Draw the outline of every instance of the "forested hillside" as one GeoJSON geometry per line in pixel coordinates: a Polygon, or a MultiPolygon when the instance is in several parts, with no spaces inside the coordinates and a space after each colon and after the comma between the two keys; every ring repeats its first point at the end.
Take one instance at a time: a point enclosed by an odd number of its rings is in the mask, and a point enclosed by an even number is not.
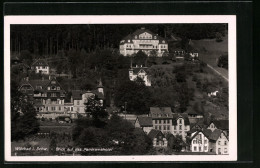
{"type": "Polygon", "coordinates": [[[35,57],[40,57],[59,54],[61,55],[66,51],[73,49],[78,50],[84,49],[88,52],[92,52],[98,48],[118,48],[120,40],[129,34],[142,27],[149,29],[153,32],[169,40],[176,36],[181,38],[184,43],[188,39],[195,39],[197,40],[207,38],[215,38],[217,32],[221,33],[223,37],[227,28],[227,24],[157,24],[141,25],[137,24],[133,25],[115,25],[101,24],[97,25],[91,24],[93,25],[11,25],[11,52],[20,54],[21,51],[26,50],[35,55],[35,57]]]}

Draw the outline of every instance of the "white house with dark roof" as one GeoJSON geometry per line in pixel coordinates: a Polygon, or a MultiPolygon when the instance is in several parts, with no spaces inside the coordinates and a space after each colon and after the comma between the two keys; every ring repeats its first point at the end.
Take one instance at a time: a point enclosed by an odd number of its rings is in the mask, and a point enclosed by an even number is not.
{"type": "Polygon", "coordinates": [[[190,123],[188,117],[188,115],[183,113],[173,113],[172,126],[172,131],[173,129],[172,133],[174,136],[179,135],[181,135],[183,140],[185,141],[186,140],[187,132],[190,131],[190,123]]]}
{"type": "Polygon", "coordinates": [[[32,68],[35,72],[36,73],[40,73],[48,75],[50,74],[50,67],[46,61],[47,60],[41,59],[36,60],[31,66],[32,68]]]}
{"type": "Polygon", "coordinates": [[[120,50],[120,54],[126,56],[134,54],[141,50],[149,56],[151,51],[156,51],[157,55],[161,57],[162,56],[164,52],[168,52],[168,45],[167,41],[163,38],[154,33],[149,30],[142,27],[142,28],[135,31],[134,33],[130,34],[124,38],[120,41],[120,47],[119,45],[120,50]]]}
{"type": "Polygon", "coordinates": [[[130,66],[132,67],[129,70],[129,79],[132,81],[136,81],[138,77],[139,78],[142,79],[144,82],[145,86],[151,86],[151,82],[150,77],[147,72],[148,68],[149,67],[144,67],[140,66],[140,67],[138,66],[134,67],[130,66]]]}
{"type": "Polygon", "coordinates": [[[222,130],[218,129],[214,129],[214,131],[213,131],[209,129],[202,129],[204,130],[200,130],[194,131],[191,135],[190,144],[190,148],[192,152],[209,152],[214,153],[218,155],[225,155],[229,154],[229,142],[228,138],[224,132],[222,130]]]}

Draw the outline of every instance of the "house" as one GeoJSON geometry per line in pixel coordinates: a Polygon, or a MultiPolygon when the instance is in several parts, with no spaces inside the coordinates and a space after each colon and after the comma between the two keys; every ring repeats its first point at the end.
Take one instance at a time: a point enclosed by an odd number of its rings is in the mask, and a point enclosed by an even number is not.
{"type": "Polygon", "coordinates": [[[134,33],[130,34],[121,40],[120,43],[119,47],[120,49],[120,54],[124,55],[125,56],[131,56],[131,55],[136,53],[141,50],[149,56],[151,53],[155,51],[157,55],[157,56],[161,57],[162,56],[164,52],[168,52],[168,45],[167,41],[163,38],[154,33],[149,30],[142,27],[142,28],[135,31],[134,33]]]}
{"type": "Polygon", "coordinates": [[[135,125],[134,123],[135,128],[142,128],[142,129],[147,135],[153,128],[153,122],[151,117],[142,116],[138,116],[135,121],[135,125]]]}
{"type": "Polygon", "coordinates": [[[229,135],[229,120],[215,120],[211,121],[209,125],[208,124],[207,129],[211,129],[209,130],[213,131],[216,129],[219,129],[223,131],[228,137],[229,135]]]}
{"type": "Polygon", "coordinates": [[[50,74],[50,67],[46,61],[47,60],[41,59],[36,60],[31,66],[32,68],[35,72],[36,73],[40,73],[48,75],[50,74]]]}
{"type": "Polygon", "coordinates": [[[37,116],[41,118],[43,117],[46,118],[55,118],[59,115],[64,114],[64,107],[65,91],[56,79],[54,76],[53,78],[47,79],[42,78],[41,80],[29,80],[29,78],[27,78],[20,83],[20,87],[19,90],[27,95],[29,99],[31,99],[33,104],[35,108],[38,113],[37,116]]]}
{"type": "Polygon", "coordinates": [[[94,97],[98,99],[101,106],[104,106],[104,99],[105,101],[103,86],[101,80],[100,80],[99,84],[98,84],[96,89],[94,90],[86,90],[88,91],[82,90],[72,90],[71,102],[73,103],[73,111],[69,113],[73,114],[73,117],[77,117],[78,114],[85,116],[87,115],[86,112],[86,103],[88,103],[88,99],[94,97]]]}
{"type": "Polygon", "coordinates": [[[129,79],[132,81],[136,81],[138,77],[139,78],[142,79],[144,82],[145,86],[151,86],[151,82],[150,77],[147,72],[148,68],[149,67],[144,67],[140,66],[140,67],[136,65],[136,67],[132,67],[131,65],[131,68],[129,70],[129,79]]]}
{"type": "Polygon", "coordinates": [[[209,143],[210,142],[209,148],[210,152],[213,152],[218,155],[224,155],[229,154],[229,142],[228,138],[224,132],[224,131],[217,129],[215,129],[211,134],[209,138],[210,139],[209,143]]]}
{"type": "Polygon", "coordinates": [[[229,141],[228,143],[228,138],[224,132],[224,131],[217,129],[216,128],[213,132],[209,129],[202,129],[204,130],[199,130],[192,133],[191,136],[190,143],[191,143],[190,147],[192,152],[209,152],[214,153],[218,155],[227,154],[229,153],[228,149],[229,141]]]}
{"type": "Polygon", "coordinates": [[[172,134],[175,135],[181,135],[183,140],[185,141],[186,140],[187,132],[190,131],[190,123],[188,117],[188,115],[183,113],[173,113],[172,116],[173,116],[172,123],[172,131],[173,129],[172,134]]]}
{"type": "Polygon", "coordinates": [[[194,132],[191,134],[190,143],[190,151],[193,152],[208,152],[209,150],[209,139],[208,134],[205,134],[205,132],[201,130],[194,132]]]}
{"type": "Polygon", "coordinates": [[[172,133],[172,121],[173,117],[171,109],[171,107],[150,107],[150,110],[149,117],[153,118],[152,119],[153,125],[153,129],[161,131],[162,133],[166,133],[168,132],[172,133]]]}
{"type": "Polygon", "coordinates": [[[168,146],[168,142],[164,134],[159,130],[152,129],[148,134],[148,137],[151,138],[151,139],[153,143],[153,147],[166,147],[168,146]]]}

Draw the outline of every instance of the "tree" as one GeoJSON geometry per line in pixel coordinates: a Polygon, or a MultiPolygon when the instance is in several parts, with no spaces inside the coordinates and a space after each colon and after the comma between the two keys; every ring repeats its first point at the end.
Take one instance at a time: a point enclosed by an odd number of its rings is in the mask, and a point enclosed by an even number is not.
{"type": "Polygon", "coordinates": [[[180,135],[176,135],[173,141],[173,150],[177,151],[175,152],[180,152],[182,150],[183,144],[182,136],[180,135]]]}
{"type": "Polygon", "coordinates": [[[91,115],[93,120],[93,123],[96,127],[101,128],[105,126],[107,122],[108,114],[105,110],[103,106],[103,103],[100,102],[102,101],[98,99],[97,95],[93,95],[89,97],[87,103],[85,103],[86,107],[86,113],[90,112],[91,115]]]}
{"type": "Polygon", "coordinates": [[[124,105],[126,101],[127,103],[127,112],[129,113],[142,114],[146,114],[148,113],[151,102],[151,93],[148,88],[144,85],[133,81],[126,81],[124,82],[115,88],[115,102],[117,107],[125,106],[124,105]]]}
{"type": "Polygon", "coordinates": [[[146,63],[148,57],[145,53],[140,50],[139,50],[134,57],[134,61],[137,65],[141,66],[139,65],[144,65],[145,67],[146,63]]]}
{"type": "Polygon", "coordinates": [[[39,130],[39,124],[36,118],[36,112],[32,104],[28,101],[28,97],[27,96],[22,94],[17,88],[18,88],[17,84],[13,81],[11,83],[11,140],[18,140],[23,139],[28,136],[37,133],[39,130]]]}

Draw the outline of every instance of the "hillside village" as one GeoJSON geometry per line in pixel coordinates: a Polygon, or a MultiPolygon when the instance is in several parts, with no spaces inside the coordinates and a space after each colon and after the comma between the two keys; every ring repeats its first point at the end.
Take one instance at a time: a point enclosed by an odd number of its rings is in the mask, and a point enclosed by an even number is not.
{"type": "MultiPolygon", "coordinates": [[[[88,54],[83,50],[79,52],[71,50],[65,56],[53,57],[32,58],[32,54],[27,51],[11,55],[12,89],[16,93],[20,93],[26,104],[30,104],[34,110],[38,128],[28,133],[33,140],[48,148],[49,153],[39,153],[34,155],[70,155],[70,152],[59,152],[52,149],[60,145],[67,148],[72,146],[83,147],[102,147],[107,145],[114,148],[114,152],[106,154],[136,154],[135,148],[143,145],[143,149],[138,149],[137,154],[211,154],[222,155],[229,154],[228,89],[228,82],[209,68],[200,58],[200,50],[195,49],[191,39],[187,41],[186,47],[180,47],[183,39],[173,34],[167,38],[159,35],[144,27],[140,28],[122,38],[118,44],[118,50],[107,48],[88,54]],[[105,143],[102,137],[106,135],[112,135],[105,143]],[[135,146],[131,150],[129,146],[135,146]]],[[[22,105],[11,112],[16,112],[21,118],[27,114],[22,105]]],[[[92,153],[74,151],[72,155],[91,155],[92,153]]],[[[13,140],[13,147],[17,143],[21,143],[16,136],[13,140]]],[[[20,153],[14,150],[13,155],[26,155],[26,153],[20,153]]],[[[13,117],[13,122],[19,122],[19,118],[13,117]]]]}

